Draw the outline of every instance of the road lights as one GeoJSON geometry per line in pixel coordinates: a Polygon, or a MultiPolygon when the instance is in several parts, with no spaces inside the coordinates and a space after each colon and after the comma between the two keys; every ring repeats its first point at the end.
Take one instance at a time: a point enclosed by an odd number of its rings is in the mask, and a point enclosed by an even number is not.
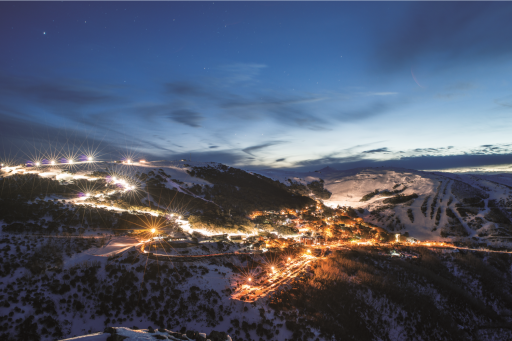
{"type": "Polygon", "coordinates": [[[90,155],[87,159],[89,162],[92,161],[93,161],[93,159],[90,155]]]}
{"type": "Polygon", "coordinates": [[[51,163],[51,165],[55,165],[55,161],[53,160],[49,163],[51,163]]]}

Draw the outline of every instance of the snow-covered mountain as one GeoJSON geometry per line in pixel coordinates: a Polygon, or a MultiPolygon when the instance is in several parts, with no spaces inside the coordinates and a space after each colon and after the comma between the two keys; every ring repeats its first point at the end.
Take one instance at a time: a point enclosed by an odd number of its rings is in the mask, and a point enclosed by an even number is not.
{"type": "Polygon", "coordinates": [[[363,218],[390,231],[408,232],[411,236],[422,239],[435,240],[446,238],[469,238],[487,240],[506,240],[512,237],[512,178],[512,174],[456,174],[440,172],[428,172],[398,168],[360,168],[343,171],[326,168],[319,171],[305,173],[277,171],[265,171],[260,173],[287,184],[293,181],[305,184],[315,181],[323,181],[324,188],[333,194],[323,202],[330,206],[349,206],[357,208],[363,218]]]}

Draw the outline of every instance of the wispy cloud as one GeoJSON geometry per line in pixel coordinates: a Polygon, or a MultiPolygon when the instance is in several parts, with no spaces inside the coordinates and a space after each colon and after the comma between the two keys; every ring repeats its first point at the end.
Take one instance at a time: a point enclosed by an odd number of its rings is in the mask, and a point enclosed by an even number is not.
{"type": "Polygon", "coordinates": [[[247,83],[255,80],[260,74],[261,70],[266,68],[268,66],[264,64],[254,63],[232,63],[234,64],[225,65],[218,68],[223,73],[222,79],[226,85],[236,85],[242,83],[247,83]]]}
{"type": "Polygon", "coordinates": [[[184,109],[174,110],[170,115],[169,118],[175,121],[176,122],[190,126],[196,128],[201,127],[200,123],[204,118],[202,115],[196,112],[190,110],[184,109]]]}
{"type": "Polygon", "coordinates": [[[389,153],[390,152],[387,147],[382,147],[384,148],[380,148],[371,150],[364,151],[361,153],[368,154],[385,153],[389,153]]]}
{"type": "Polygon", "coordinates": [[[252,156],[254,156],[254,154],[253,153],[272,146],[281,144],[286,143],[283,141],[271,141],[261,144],[252,146],[242,149],[243,152],[248,154],[252,156]]]}

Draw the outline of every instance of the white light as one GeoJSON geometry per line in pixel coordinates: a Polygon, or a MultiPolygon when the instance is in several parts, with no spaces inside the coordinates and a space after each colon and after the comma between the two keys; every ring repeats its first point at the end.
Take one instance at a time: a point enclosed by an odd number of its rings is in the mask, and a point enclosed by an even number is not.
{"type": "Polygon", "coordinates": [[[69,160],[69,164],[72,164],[73,162],[73,160],[69,160]]]}
{"type": "Polygon", "coordinates": [[[94,159],[92,157],[88,157],[88,161],[92,161],[94,159]]]}
{"type": "Polygon", "coordinates": [[[90,197],[90,193],[86,193],[86,197],[90,197]]]}
{"type": "Polygon", "coordinates": [[[127,163],[130,164],[131,162],[130,158],[129,160],[128,158],[127,163]]]}
{"type": "Polygon", "coordinates": [[[51,163],[53,166],[55,163],[55,161],[52,160],[51,163]]]}
{"type": "Polygon", "coordinates": [[[39,164],[41,163],[37,162],[35,164],[37,167],[41,165],[39,164]]]}
{"type": "Polygon", "coordinates": [[[117,178],[115,177],[113,177],[113,181],[117,181],[117,178]]]}

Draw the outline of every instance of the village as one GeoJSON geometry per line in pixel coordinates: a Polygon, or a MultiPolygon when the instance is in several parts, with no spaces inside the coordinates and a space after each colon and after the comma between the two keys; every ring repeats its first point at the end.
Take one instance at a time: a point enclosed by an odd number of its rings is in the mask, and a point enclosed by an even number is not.
{"type": "MultiPolygon", "coordinates": [[[[421,243],[407,234],[391,234],[379,227],[366,223],[363,219],[358,217],[354,210],[349,207],[328,208],[319,201],[316,205],[311,205],[303,210],[257,211],[253,212],[249,218],[256,223],[257,232],[252,234],[244,233],[217,233],[195,229],[189,225],[184,216],[182,221],[173,217],[172,223],[165,228],[150,230],[150,238],[146,238],[148,232],[144,230],[136,230],[130,231],[130,235],[143,239],[139,250],[153,257],[198,257],[240,254],[276,253],[296,249],[306,250],[311,255],[326,255],[325,249],[333,249],[355,245],[370,245],[375,246],[393,244],[403,244],[412,245],[421,243]]],[[[386,253],[390,256],[404,257],[405,254],[395,251],[386,253]]],[[[432,242],[432,246],[444,244],[432,242]]]]}

